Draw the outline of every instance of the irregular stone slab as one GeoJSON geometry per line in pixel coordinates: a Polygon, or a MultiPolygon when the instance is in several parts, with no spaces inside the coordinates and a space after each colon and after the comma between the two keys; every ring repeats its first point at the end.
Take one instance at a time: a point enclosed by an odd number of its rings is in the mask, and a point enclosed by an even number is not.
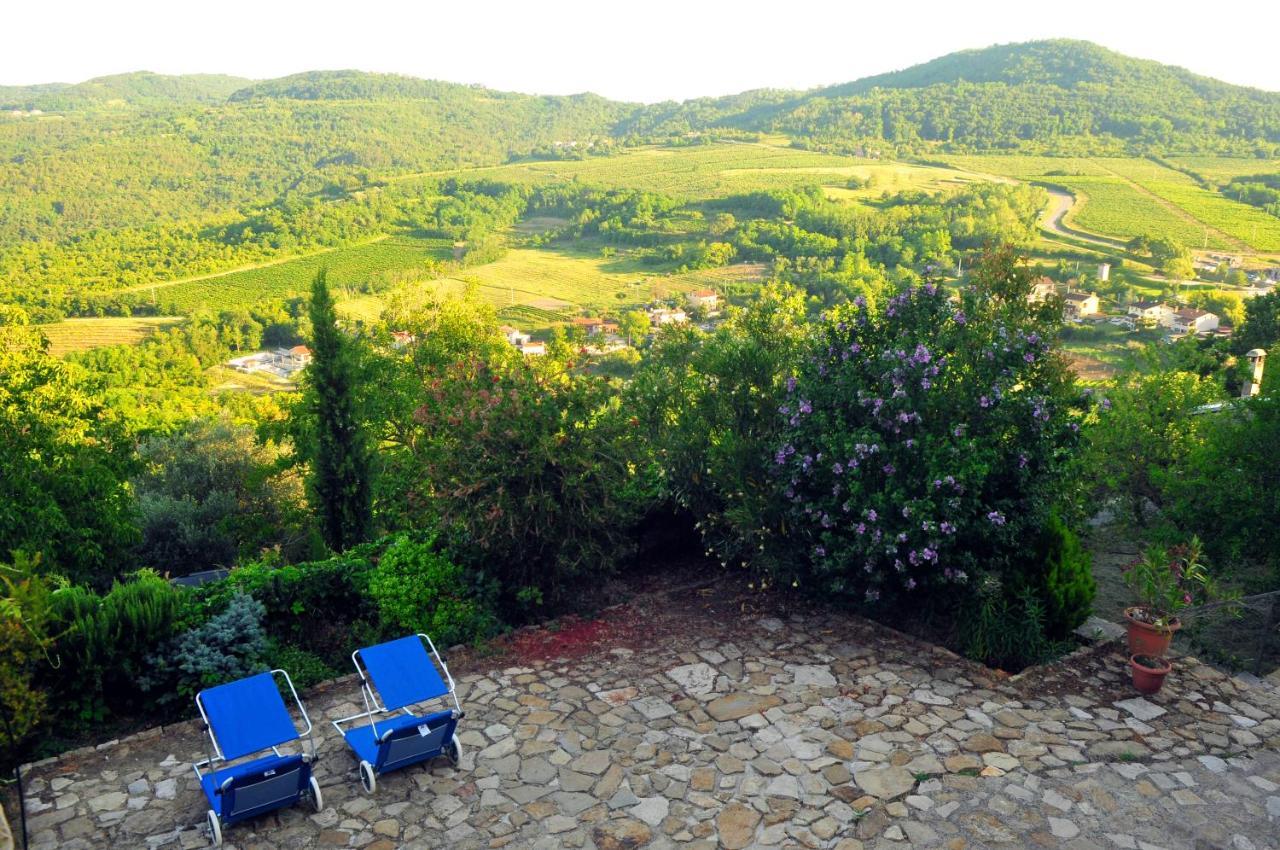
{"type": "Polygon", "coordinates": [[[591,834],[598,850],[635,850],[646,845],[652,840],[653,834],[649,826],[637,820],[628,818],[620,820],[610,821],[596,827],[591,834]]]}
{"type": "Polygon", "coordinates": [[[658,697],[649,696],[633,700],[632,704],[647,720],[656,720],[673,715],[677,712],[670,704],[658,697]]]}
{"type": "Polygon", "coordinates": [[[1166,714],[1167,710],[1139,697],[1114,702],[1113,705],[1126,711],[1141,721],[1149,721],[1166,714]]]}
{"type": "Polygon", "coordinates": [[[1145,745],[1136,741],[1108,741],[1099,741],[1087,748],[1087,752],[1090,757],[1097,758],[1141,757],[1150,756],[1151,750],[1145,745]]]}
{"type": "Polygon", "coordinates": [[[706,707],[707,713],[714,719],[720,722],[736,720],[755,714],[762,713],[783,703],[780,699],[773,695],[759,695],[742,692],[735,692],[711,701],[706,707]]]}
{"type": "Polygon", "coordinates": [[[658,827],[667,816],[669,812],[670,801],[665,797],[655,797],[642,798],[630,810],[633,815],[651,827],[658,827]]]}
{"type": "Polygon", "coordinates": [[[739,803],[733,803],[723,809],[716,818],[716,822],[721,846],[727,850],[742,850],[752,845],[757,827],[761,819],[760,813],[739,803]]]}
{"type": "Polygon", "coordinates": [[[987,733],[978,733],[972,735],[963,742],[962,747],[967,751],[976,753],[1003,752],[1004,748],[998,739],[987,733]]]}
{"type": "Polygon", "coordinates": [[[905,767],[889,766],[858,771],[854,777],[855,784],[868,794],[885,801],[894,800],[910,792],[915,787],[915,778],[905,767]]]}
{"type": "Polygon", "coordinates": [[[717,671],[708,664],[702,662],[677,667],[667,671],[666,675],[682,687],[685,692],[692,696],[699,696],[711,693],[714,689],[717,671]]]}
{"type": "Polygon", "coordinates": [[[600,692],[596,695],[604,701],[616,707],[626,704],[638,696],[638,690],[634,687],[624,687],[600,692]]]}
{"type": "Polygon", "coordinates": [[[606,750],[594,750],[584,754],[571,763],[571,768],[578,772],[598,776],[608,768],[612,762],[612,754],[606,750]]]}
{"type": "Polygon", "coordinates": [[[799,665],[792,668],[795,686],[806,686],[825,687],[834,686],[837,682],[829,667],[816,665],[799,665]]]}

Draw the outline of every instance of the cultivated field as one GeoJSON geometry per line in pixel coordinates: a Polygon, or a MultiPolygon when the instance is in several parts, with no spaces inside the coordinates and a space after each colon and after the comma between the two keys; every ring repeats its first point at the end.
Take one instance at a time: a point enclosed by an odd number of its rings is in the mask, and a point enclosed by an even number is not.
{"type": "Polygon", "coordinates": [[[182,320],[176,317],[144,317],[130,318],[107,317],[103,318],[76,318],[39,326],[50,340],[50,351],[57,357],[67,353],[114,345],[137,343],[164,327],[172,325],[182,320]]]}
{"type": "MultiPolygon", "coordinates": [[[[1071,219],[1072,225],[1106,235],[1126,238],[1140,234],[1171,237],[1189,247],[1264,252],[1280,251],[1280,219],[1201,187],[1191,176],[1148,159],[1132,157],[1064,158],[1037,156],[978,155],[939,157],[941,161],[960,169],[1061,185],[1081,195],[1084,202],[1071,219]]],[[[1209,179],[1224,182],[1234,175],[1257,173],[1275,168],[1266,161],[1212,157],[1187,157],[1176,162],[1209,179]]]]}
{"type": "Polygon", "coordinates": [[[962,185],[983,178],[944,168],[817,153],[764,144],[720,144],[680,148],[655,147],[632,149],[610,157],[571,161],[514,163],[503,167],[441,173],[461,177],[472,174],[494,180],[514,182],[577,181],[591,185],[648,190],[686,199],[711,198],[764,189],[787,188],[813,184],[845,188],[853,177],[869,185],[854,191],[856,196],[875,197],[885,191],[896,192],[914,188],[935,190],[962,185]]]}
{"type": "Polygon", "coordinates": [[[1252,158],[1205,156],[1177,156],[1168,158],[1172,163],[1189,170],[1215,183],[1225,183],[1236,177],[1256,174],[1280,172],[1280,160],[1252,158]]]}
{"type": "Polygon", "coordinates": [[[442,261],[452,257],[452,243],[441,239],[425,239],[408,236],[391,236],[374,241],[255,268],[157,286],[142,291],[153,291],[161,303],[171,303],[184,313],[203,307],[218,310],[250,305],[261,300],[306,293],[318,269],[327,268],[331,287],[340,294],[345,287],[358,287],[379,276],[425,271],[431,261],[442,261]]]}

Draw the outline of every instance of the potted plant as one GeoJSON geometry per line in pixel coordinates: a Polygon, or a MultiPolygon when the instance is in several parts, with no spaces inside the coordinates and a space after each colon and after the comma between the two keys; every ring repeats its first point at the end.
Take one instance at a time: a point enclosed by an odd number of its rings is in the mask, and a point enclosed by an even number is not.
{"type": "Polygon", "coordinates": [[[1145,695],[1152,695],[1160,690],[1167,675],[1171,670],[1171,664],[1166,658],[1148,655],[1135,654],[1130,657],[1132,679],[1135,689],[1145,695]]]}
{"type": "Polygon", "coordinates": [[[1194,535],[1188,544],[1168,548],[1150,547],[1143,557],[1127,567],[1124,576],[1127,585],[1139,599],[1138,604],[1124,610],[1128,631],[1128,645],[1131,654],[1161,658],[1167,655],[1173,635],[1182,625],[1179,614],[1189,608],[1225,598],[1219,591],[1201,560],[1202,544],[1194,535]]]}

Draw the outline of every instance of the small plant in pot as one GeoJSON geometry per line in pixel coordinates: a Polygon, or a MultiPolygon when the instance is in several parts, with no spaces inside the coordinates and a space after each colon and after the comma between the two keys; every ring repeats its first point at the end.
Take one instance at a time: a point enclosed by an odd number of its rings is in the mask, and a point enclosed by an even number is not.
{"type": "Polygon", "coordinates": [[[1165,678],[1171,670],[1171,663],[1164,657],[1136,654],[1130,657],[1132,679],[1135,689],[1146,696],[1158,692],[1161,688],[1165,678]]]}
{"type": "Polygon", "coordinates": [[[1150,547],[1141,558],[1125,569],[1124,578],[1127,585],[1138,597],[1138,604],[1125,610],[1128,632],[1130,654],[1162,658],[1167,655],[1173,635],[1182,625],[1179,614],[1190,608],[1225,598],[1219,591],[1201,560],[1202,544],[1196,536],[1187,544],[1168,548],[1150,547]]]}

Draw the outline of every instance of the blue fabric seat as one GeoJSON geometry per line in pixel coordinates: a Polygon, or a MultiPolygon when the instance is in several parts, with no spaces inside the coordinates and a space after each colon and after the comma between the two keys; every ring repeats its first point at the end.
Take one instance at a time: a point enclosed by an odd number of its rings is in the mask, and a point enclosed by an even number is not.
{"type": "Polygon", "coordinates": [[[367,792],[374,793],[377,775],[445,755],[456,764],[462,752],[455,736],[457,724],[463,715],[446,666],[426,635],[410,635],[405,637],[358,650],[352,655],[361,678],[366,710],[359,714],[333,721],[359,761],[360,778],[367,792]],[[451,696],[455,709],[427,712],[426,704],[451,696]],[[365,725],[347,729],[343,725],[366,720],[365,725]]]}
{"type": "Polygon", "coordinates": [[[378,774],[439,756],[451,740],[456,723],[452,711],[442,711],[424,716],[400,714],[372,724],[355,728],[343,735],[360,760],[369,762],[378,774]]]}
{"type": "Polygon", "coordinates": [[[311,768],[301,755],[279,756],[273,754],[264,757],[207,773],[201,777],[201,785],[212,809],[217,813],[226,826],[296,802],[310,788],[311,768]]]}

